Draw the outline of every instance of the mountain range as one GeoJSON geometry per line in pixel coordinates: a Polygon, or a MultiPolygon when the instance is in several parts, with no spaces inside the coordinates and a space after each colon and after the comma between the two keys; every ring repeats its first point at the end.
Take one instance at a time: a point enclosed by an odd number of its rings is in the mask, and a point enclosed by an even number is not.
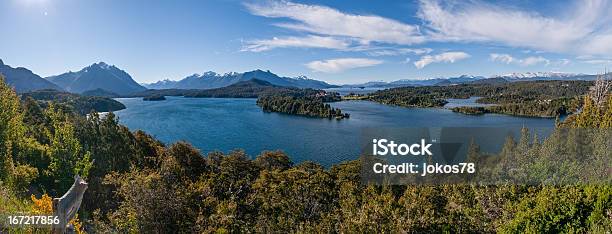
{"type": "Polygon", "coordinates": [[[502,75],[497,75],[489,77],[464,75],[457,77],[441,78],[425,79],[421,80],[413,79],[406,79],[389,82],[375,81],[358,84],[342,85],[343,88],[390,88],[408,86],[430,86],[434,85],[441,86],[463,84],[473,83],[478,84],[487,84],[511,82],[524,81],[547,80],[594,80],[598,77],[595,75],[581,74],[554,72],[527,72],[523,73],[514,73],[502,75]]]}
{"type": "Polygon", "coordinates": [[[77,72],[69,72],[59,75],[45,78],[69,92],[78,93],[99,89],[114,93],[121,95],[125,95],[146,90],[146,88],[135,82],[129,74],[113,65],[109,65],[103,62],[99,62],[84,68],[77,72]]]}
{"type": "Polygon", "coordinates": [[[199,89],[215,89],[229,86],[241,82],[255,79],[269,83],[275,86],[318,89],[333,88],[389,88],[407,86],[430,86],[435,85],[442,86],[471,83],[497,83],[540,80],[596,80],[596,75],[551,72],[537,72],[515,73],[488,77],[464,75],[456,77],[425,79],[405,79],[389,82],[375,81],[359,84],[352,84],[339,86],[301,76],[297,77],[281,77],[269,71],[256,70],[240,73],[235,72],[220,74],[213,72],[206,72],[202,74],[195,74],[178,81],[165,80],[150,84],[139,84],[126,72],[113,65],[109,65],[103,62],[95,63],[76,72],[69,72],[59,75],[49,77],[45,79],[25,68],[21,67],[14,68],[5,64],[0,59],[0,73],[5,77],[5,81],[20,93],[44,89],[51,89],[89,95],[114,96],[127,96],[137,93],[141,93],[149,89],[173,89],[177,90],[186,89],[192,90],[199,89]]]}
{"type": "Polygon", "coordinates": [[[257,70],[241,73],[234,72],[228,73],[222,75],[214,72],[206,72],[202,74],[195,74],[178,81],[165,80],[150,84],[144,84],[144,86],[150,89],[211,89],[224,87],[243,81],[256,79],[268,82],[273,85],[289,87],[306,88],[321,89],[339,87],[325,82],[307,78],[308,77],[302,76],[293,78],[287,77],[281,77],[269,71],[257,70]]]}
{"type": "Polygon", "coordinates": [[[25,68],[21,67],[14,68],[8,65],[5,65],[3,61],[0,58],[0,73],[4,78],[6,83],[10,86],[14,87],[16,92],[27,92],[35,90],[47,89],[64,90],[52,82],[51,82],[35,74],[31,71],[25,68]]]}
{"type": "Polygon", "coordinates": [[[527,72],[523,73],[513,73],[502,75],[493,76],[492,78],[501,78],[505,79],[509,81],[519,81],[542,80],[594,80],[598,77],[596,75],[580,74],[571,73],[553,72],[527,72]]]}
{"type": "Polygon", "coordinates": [[[376,81],[367,82],[367,83],[358,84],[342,85],[342,87],[347,88],[362,88],[360,87],[369,88],[388,88],[408,86],[421,86],[444,85],[449,85],[467,83],[472,82],[477,80],[486,79],[485,77],[481,76],[475,76],[463,75],[458,77],[441,78],[425,79],[421,80],[415,79],[404,79],[390,82],[376,81]]]}

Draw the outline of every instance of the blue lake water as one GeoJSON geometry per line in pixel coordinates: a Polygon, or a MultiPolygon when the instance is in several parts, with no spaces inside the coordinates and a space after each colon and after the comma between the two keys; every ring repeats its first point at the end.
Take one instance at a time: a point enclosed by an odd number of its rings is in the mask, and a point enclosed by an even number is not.
{"type": "Polygon", "coordinates": [[[183,140],[190,142],[205,154],[214,150],[226,152],[235,149],[244,149],[252,158],[262,151],[280,149],[286,152],[295,163],[310,160],[326,166],[357,158],[360,153],[359,148],[361,133],[364,128],[395,127],[409,128],[416,127],[509,127],[519,129],[524,126],[531,128],[553,128],[554,119],[524,118],[492,114],[477,116],[459,114],[443,108],[408,108],[389,106],[366,101],[345,101],[331,104],[335,107],[340,108],[351,115],[350,119],[335,120],[312,118],[273,113],[264,113],[256,104],[256,99],[195,98],[167,97],[167,101],[144,101],[140,98],[125,98],[116,99],[126,105],[127,109],[116,112],[120,122],[133,130],[141,129],[167,143],[183,140]]]}
{"type": "Polygon", "coordinates": [[[384,88],[362,88],[364,89],[358,88],[329,88],[324,90],[331,92],[336,92],[343,96],[353,93],[354,94],[367,94],[375,92],[384,88]]]}
{"type": "Polygon", "coordinates": [[[481,97],[469,97],[471,98],[463,99],[445,99],[448,103],[444,105],[444,108],[448,108],[449,109],[451,108],[464,106],[469,107],[478,107],[495,106],[495,104],[484,104],[475,102],[481,97]]]}

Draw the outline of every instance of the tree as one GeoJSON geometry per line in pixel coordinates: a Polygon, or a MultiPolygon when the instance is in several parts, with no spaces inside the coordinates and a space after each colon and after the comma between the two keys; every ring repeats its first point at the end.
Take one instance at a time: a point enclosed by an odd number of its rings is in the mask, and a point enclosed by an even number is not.
{"type": "Polygon", "coordinates": [[[30,181],[37,177],[38,170],[20,161],[20,159],[27,158],[29,154],[34,152],[29,148],[32,142],[31,138],[26,137],[26,128],[23,122],[23,114],[19,99],[16,94],[4,81],[3,77],[0,74],[0,183],[5,183],[16,190],[20,191],[26,188],[30,181]]]}
{"type": "Polygon", "coordinates": [[[284,170],[290,168],[293,164],[285,153],[279,150],[280,151],[265,151],[260,154],[254,161],[257,166],[263,170],[284,170]]]}
{"type": "Polygon", "coordinates": [[[589,97],[593,100],[594,104],[597,108],[603,108],[606,101],[606,98],[612,86],[612,82],[606,78],[611,74],[604,72],[604,74],[598,75],[596,80],[594,84],[595,85],[591,87],[589,91],[589,97]]]}
{"type": "Polygon", "coordinates": [[[62,111],[57,109],[52,105],[46,110],[47,114],[50,118],[53,129],[48,136],[51,140],[48,151],[50,162],[49,167],[46,173],[54,180],[52,186],[48,188],[55,195],[59,195],[68,190],[72,184],[75,175],[79,175],[85,178],[89,175],[89,171],[93,165],[90,152],[83,150],[80,143],[79,139],[75,136],[74,127],[69,121],[66,116],[62,111]]]}

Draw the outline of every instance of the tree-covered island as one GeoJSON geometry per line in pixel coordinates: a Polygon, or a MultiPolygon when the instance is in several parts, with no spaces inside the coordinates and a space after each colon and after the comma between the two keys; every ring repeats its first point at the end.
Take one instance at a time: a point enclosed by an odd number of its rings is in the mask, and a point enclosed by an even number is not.
{"type": "Polygon", "coordinates": [[[465,99],[471,97],[482,97],[476,102],[486,104],[496,104],[491,106],[481,107],[467,107],[453,108],[453,111],[468,114],[496,113],[520,116],[541,117],[553,118],[560,115],[567,115],[577,110],[582,102],[582,96],[586,94],[593,83],[592,81],[525,81],[496,84],[465,84],[445,86],[402,87],[377,91],[371,94],[367,98],[359,97],[359,98],[386,104],[407,107],[442,107],[447,103],[446,99],[453,98],[465,99]]]}

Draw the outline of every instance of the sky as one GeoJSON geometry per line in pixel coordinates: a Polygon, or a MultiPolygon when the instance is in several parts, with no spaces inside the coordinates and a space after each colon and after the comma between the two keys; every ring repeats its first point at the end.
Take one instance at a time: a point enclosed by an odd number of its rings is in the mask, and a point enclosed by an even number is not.
{"type": "Polygon", "coordinates": [[[79,70],[93,63],[103,61],[127,71],[139,83],[149,83],[164,79],[179,80],[192,74],[213,71],[220,73],[249,71],[256,69],[269,70],[281,76],[293,77],[302,75],[334,84],[351,84],[372,81],[390,81],[402,79],[425,79],[466,75],[492,76],[518,72],[562,72],[595,74],[612,65],[612,9],[612,1],[601,0],[513,1],[450,0],[380,1],[359,0],[307,1],[233,1],[227,0],[183,1],[128,0],[1,0],[0,5],[0,59],[14,67],[25,67],[44,77],[79,70]]]}

